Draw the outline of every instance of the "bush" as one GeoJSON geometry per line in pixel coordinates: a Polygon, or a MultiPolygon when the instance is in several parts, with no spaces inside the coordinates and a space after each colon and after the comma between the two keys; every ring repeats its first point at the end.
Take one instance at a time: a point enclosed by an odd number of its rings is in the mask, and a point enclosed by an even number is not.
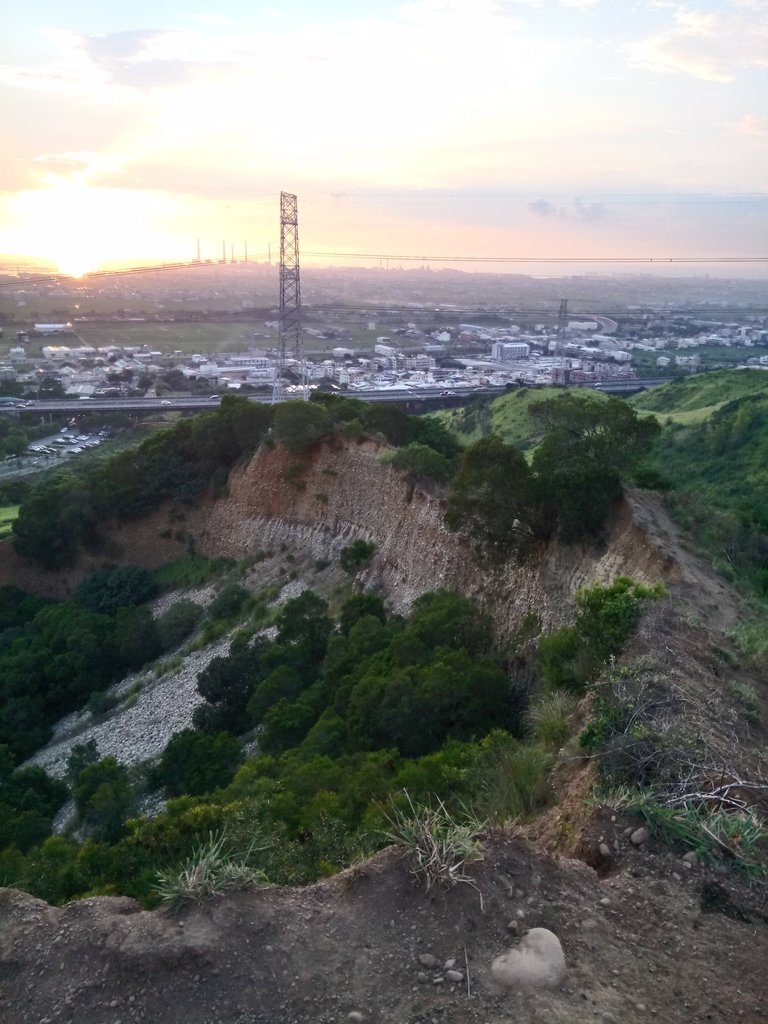
{"type": "Polygon", "coordinates": [[[130,607],[144,603],[155,595],[157,588],[152,573],[139,565],[129,565],[121,568],[109,570],[105,569],[94,571],[80,583],[74,592],[73,601],[93,612],[104,614],[114,614],[118,609],[130,607]]]}
{"type": "Polygon", "coordinates": [[[154,774],[154,780],[165,788],[170,796],[179,796],[183,794],[200,795],[224,786],[230,782],[242,758],[242,748],[240,742],[227,732],[201,733],[190,728],[175,734],[166,746],[154,774]]]}
{"type": "Polygon", "coordinates": [[[161,648],[163,652],[176,647],[192,633],[202,617],[203,613],[202,607],[195,602],[187,599],[182,599],[174,604],[156,620],[156,629],[161,648]]]}
{"type": "Polygon", "coordinates": [[[564,626],[541,638],[539,644],[536,665],[544,689],[564,689],[578,693],[583,691],[590,674],[590,668],[581,637],[574,627],[564,626]]]}
{"type": "Polygon", "coordinates": [[[248,591],[240,585],[235,583],[228,583],[221,589],[208,608],[208,615],[213,620],[225,620],[235,618],[240,612],[249,595],[248,591]]]}
{"type": "Polygon", "coordinates": [[[662,584],[650,587],[638,583],[627,577],[618,577],[609,587],[598,584],[580,589],[576,595],[576,603],[579,610],[573,627],[562,627],[541,639],[537,659],[537,668],[545,688],[560,688],[582,693],[587,683],[593,679],[610,658],[618,655],[639,622],[645,601],[663,596],[666,592],[662,584]]]}
{"type": "Polygon", "coordinates": [[[383,459],[396,469],[406,472],[410,478],[428,478],[441,482],[446,482],[451,478],[452,470],[450,462],[442,455],[426,444],[413,443],[386,455],[383,459]]]}
{"type": "Polygon", "coordinates": [[[354,575],[361,569],[369,564],[373,556],[375,549],[375,544],[362,539],[358,539],[340,550],[340,563],[345,572],[354,575]]]}

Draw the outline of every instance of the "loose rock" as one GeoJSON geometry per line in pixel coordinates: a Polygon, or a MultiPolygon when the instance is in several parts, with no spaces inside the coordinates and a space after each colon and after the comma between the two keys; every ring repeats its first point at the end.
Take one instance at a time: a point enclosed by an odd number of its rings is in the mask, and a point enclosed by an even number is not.
{"type": "Polygon", "coordinates": [[[553,932],[544,928],[533,928],[525,935],[518,946],[495,959],[491,966],[491,972],[495,981],[506,988],[525,987],[541,988],[554,986],[560,983],[566,973],[566,964],[560,940],[553,932]]]}
{"type": "Polygon", "coordinates": [[[599,844],[599,852],[603,858],[608,858],[611,856],[611,850],[609,846],[604,842],[599,844]]]}
{"type": "Polygon", "coordinates": [[[446,971],[445,976],[447,980],[454,982],[460,982],[464,980],[464,975],[462,971],[450,969],[446,971]]]}
{"type": "Polygon", "coordinates": [[[421,965],[429,969],[435,968],[438,964],[437,958],[431,954],[427,953],[419,955],[419,961],[421,965]]]}
{"type": "Polygon", "coordinates": [[[630,838],[631,843],[635,846],[641,846],[646,842],[649,836],[648,828],[641,827],[631,833],[630,838]]]}

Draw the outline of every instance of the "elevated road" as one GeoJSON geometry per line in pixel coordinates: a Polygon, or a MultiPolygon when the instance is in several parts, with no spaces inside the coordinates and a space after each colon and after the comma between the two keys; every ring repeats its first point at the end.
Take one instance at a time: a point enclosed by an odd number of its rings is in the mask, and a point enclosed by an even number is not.
{"type": "MultiPolygon", "coordinates": [[[[23,406],[0,408],[0,412],[12,413],[21,412],[58,413],[71,415],[99,411],[147,412],[154,411],[204,411],[217,408],[222,399],[202,396],[177,396],[168,398],[94,398],[86,400],[60,399],[45,401],[31,401],[23,406]]],[[[399,403],[438,402],[453,398],[470,398],[482,395],[497,396],[508,390],[503,387],[454,387],[447,390],[443,385],[432,388],[354,392],[339,392],[346,397],[357,398],[365,401],[399,403]]],[[[612,394],[631,393],[667,383],[674,378],[665,377],[622,381],[614,380],[577,385],[580,389],[597,390],[612,394]]],[[[250,401],[269,405],[273,398],[268,394],[245,395],[250,401]]]]}

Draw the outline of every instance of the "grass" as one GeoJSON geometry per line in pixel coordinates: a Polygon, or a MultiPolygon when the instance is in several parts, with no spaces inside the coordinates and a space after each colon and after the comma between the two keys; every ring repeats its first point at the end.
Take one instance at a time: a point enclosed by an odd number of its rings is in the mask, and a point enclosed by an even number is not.
{"type": "Polygon", "coordinates": [[[746,871],[764,875],[763,852],[768,835],[764,821],[753,811],[736,812],[722,809],[708,811],[690,802],[672,808],[661,802],[652,791],[622,791],[611,800],[613,805],[642,816],[653,834],[666,844],[693,850],[705,861],[713,861],[725,857],[746,871]]]}
{"type": "Polygon", "coordinates": [[[747,721],[752,725],[759,726],[761,721],[761,708],[759,699],[756,691],[753,686],[747,683],[736,681],[732,681],[730,689],[734,696],[740,704],[742,712],[747,721]]]}
{"type": "Polygon", "coordinates": [[[683,377],[668,384],[632,397],[628,401],[636,410],[653,412],[660,418],[668,417],[675,421],[689,424],[701,422],[727,402],[750,395],[768,393],[768,376],[764,370],[726,370],[683,377]]]}
{"type": "Polygon", "coordinates": [[[552,753],[539,743],[524,743],[498,730],[485,738],[476,771],[477,795],[472,804],[475,814],[495,823],[531,819],[546,805],[551,796],[549,776],[553,761],[552,753]]]}
{"type": "Polygon", "coordinates": [[[563,745],[570,735],[569,721],[575,710],[577,699],[571,694],[564,691],[554,691],[542,695],[531,704],[527,714],[527,722],[532,738],[546,747],[558,749],[563,745]]]}
{"type": "Polygon", "coordinates": [[[474,882],[464,869],[466,865],[483,859],[480,843],[480,836],[484,826],[476,819],[468,817],[458,821],[449,813],[441,800],[437,799],[434,806],[413,804],[410,795],[405,792],[406,807],[395,806],[388,818],[389,828],[386,834],[387,839],[403,848],[409,861],[411,873],[428,893],[438,888],[449,889],[462,882],[476,887],[474,882]]]}
{"type": "Polygon", "coordinates": [[[161,591],[172,590],[177,588],[201,586],[231,570],[236,564],[233,560],[225,558],[210,559],[203,556],[195,554],[164,565],[155,570],[153,574],[156,584],[161,591]]]}
{"type": "Polygon", "coordinates": [[[20,505],[12,505],[8,506],[0,507],[0,539],[10,535],[12,531],[12,525],[18,516],[20,505]]]}
{"type": "Polygon", "coordinates": [[[240,856],[234,855],[229,851],[226,838],[223,834],[209,833],[208,840],[199,844],[188,859],[179,867],[158,873],[158,879],[154,889],[162,902],[176,909],[188,902],[201,903],[227,891],[254,888],[266,884],[266,878],[262,872],[249,866],[247,862],[252,850],[240,856]]]}

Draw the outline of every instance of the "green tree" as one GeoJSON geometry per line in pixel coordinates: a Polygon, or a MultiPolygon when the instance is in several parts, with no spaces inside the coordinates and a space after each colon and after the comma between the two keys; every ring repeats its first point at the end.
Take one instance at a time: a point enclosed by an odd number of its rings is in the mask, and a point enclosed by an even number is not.
{"type": "Polygon", "coordinates": [[[225,786],[230,782],[242,758],[242,747],[239,741],[227,732],[201,733],[191,729],[186,729],[174,735],[163,752],[156,773],[156,779],[166,790],[170,796],[180,796],[184,794],[200,795],[225,786]]]}
{"type": "Polygon", "coordinates": [[[289,401],[278,404],[274,418],[274,436],[276,440],[283,443],[292,453],[298,453],[310,447],[330,433],[332,425],[329,415],[322,407],[314,403],[299,401],[289,401]]]}
{"type": "Polygon", "coordinates": [[[413,443],[387,454],[386,459],[394,468],[406,472],[411,479],[427,478],[442,482],[448,481],[452,474],[452,466],[447,458],[428,445],[417,443],[413,443]]]}
{"type": "Polygon", "coordinates": [[[627,478],[660,430],[654,417],[641,418],[623,401],[611,398],[605,401],[573,394],[565,394],[553,400],[532,405],[529,412],[544,430],[544,436],[533,457],[532,468],[538,482],[540,502],[557,520],[560,536],[568,543],[599,534],[611,505],[621,494],[622,480],[627,478]]]}
{"type": "Polygon", "coordinates": [[[354,594],[344,602],[339,612],[339,631],[343,636],[347,636],[352,628],[360,619],[370,616],[377,618],[383,624],[386,620],[386,611],[383,599],[378,594],[370,593],[354,594]]]}
{"type": "Polygon", "coordinates": [[[80,772],[74,792],[75,803],[80,818],[96,838],[112,842],[120,838],[124,830],[124,824],[134,808],[134,797],[130,783],[128,768],[110,756],[85,768],[80,772]]]}
{"type": "Polygon", "coordinates": [[[114,614],[118,609],[130,607],[144,603],[154,597],[157,589],[152,573],[141,565],[128,565],[115,569],[106,569],[96,570],[83,579],[76,589],[73,596],[74,602],[94,612],[102,614],[114,614]]]}
{"type": "Polygon", "coordinates": [[[482,556],[490,562],[505,561],[513,555],[522,556],[537,537],[545,535],[550,526],[543,518],[535,480],[523,454],[497,437],[492,436],[482,439],[465,450],[460,461],[446,509],[445,522],[449,529],[465,533],[476,546],[482,556]]]}

